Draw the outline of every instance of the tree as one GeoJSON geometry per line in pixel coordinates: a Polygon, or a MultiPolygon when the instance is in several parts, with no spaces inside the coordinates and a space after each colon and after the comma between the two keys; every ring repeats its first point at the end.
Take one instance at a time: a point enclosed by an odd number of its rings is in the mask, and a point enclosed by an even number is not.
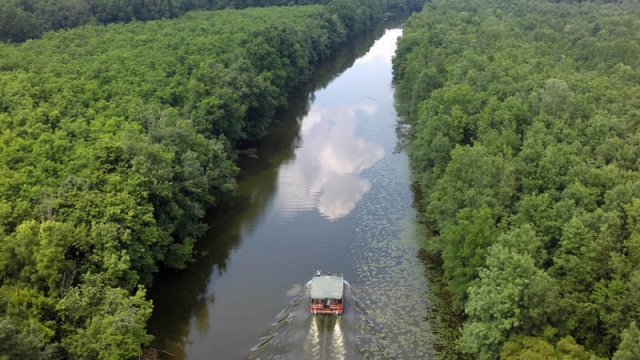
{"type": "Polygon", "coordinates": [[[558,290],[554,280],[542,271],[536,268],[534,259],[525,251],[509,248],[499,242],[490,247],[486,262],[486,267],[479,272],[479,279],[469,287],[469,298],[465,311],[470,318],[464,325],[460,346],[463,351],[475,354],[481,359],[489,359],[497,357],[502,346],[513,333],[522,333],[536,335],[543,326],[554,321],[557,316],[558,304],[557,305],[558,290]]]}
{"type": "MultiPolygon", "coordinates": [[[[277,7],[231,11],[192,12],[178,19],[98,26],[88,25],[80,29],[56,32],[20,45],[0,44],[0,249],[0,356],[16,357],[20,352],[29,358],[134,358],[150,340],[144,328],[152,307],[140,285],[149,285],[160,266],[184,268],[192,258],[193,243],[205,232],[204,211],[235,191],[236,159],[238,151],[264,136],[277,108],[285,105],[287,95],[294,85],[307,80],[312,68],[331,54],[345,40],[383,17],[384,9],[391,4],[373,0],[337,1],[332,6],[277,7]]],[[[12,0],[0,2],[0,40],[16,41],[38,36],[41,30],[98,22],[109,23],[174,16],[189,9],[231,6],[269,5],[280,0],[230,2],[190,0],[12,0]]]]}
{"type": "Polygon", "coordinates": [[[51,331],[34,321],[30,320],[25,322],[19,326],[8,316],[0,317],[0,359],[49,359],[55,352],[56,346],[48,343],[48,341],[51,336],[51,331]]]}
{"type": "Polygon", "coordinates": [[[635,321],[632,321],[627,329],[624,330],[622,334],[622,339],[619,345],[617,350],[613,356],[613,360],[636,360],[640,359],[640,332],[637,327],[635,321]]]}
{"type": "Polygon", "coordinates": [[[11,1],[3,1],[0,5],[0,41],[11,42],[22,42],[28,39],[40,36],[43,27],[34,14],[30,13],[19,7],[17,2],[11,1]]]}
{"type": "Polygon", "coordinates": [[[72,357],[80,359],[119,359],[135,357],[141,353],[141,346],[148,344],[152,338],[145,330],[147,319],[151,316],[152,307],[151,303],[145,299],[145,290],[140,286],[132,297],[126,290],[107,286],[99,275],[86,274],[81,285],[70,290],[61,301],[57,307],[64,322],[63,327],[67,335],[62,342],[62,346],[72,357]]]}
{"type": "Polygon", "coordinates": [[[434,191],[429,200],[428,211],[441,227],[454,221],[456,213],[463,208],[478,209],[485,205],[492,209],[494,218],[498,218],[506,215],[511,211],[512,199],[515,188],[515,174],[510,159],[500,156],[491,156],[482,145],[476,146],[457,146],[451,153],[451,160],[448,164],[444,176],[438,182],[434,191]]]}
{"type": "Polygon", "coordinates": [[[458,307],[462,308],[467,298],[466,290],[472,282],[477,278],[479,269],[485,264],[487,250],[496,240],[499,232],[494,222],[492,210],[485,205],[478,210],[463,209],[457,213],[455,223],[445,227],[441,237],[445,247],[442,255],[444,262],[445,275],[448,279],[449,286],[455,296],[458,303],[458,307]]]}
{"type": "Polygon", "coordinates": [[[393,67],[398,108],[411,128],[410,156],[423,199],[423,215],[435,236],[432,249],[441,252],[449,286],[461,299],[468,285],[466,311],[469,315],[462,339],[463,348],[483,357],[498,357],[502,342],[507,355],[521,358],[612,356],[629,321],[640,317],[638,203],[640,196],[639,138],[636,130],[640,121],[637,102],[638,64],[640,45],[639,7],[631,4],[551,2],[434,0],[426,5],[423,11],[406,22],[393,67]],[[544,289],[547,284],[561,296],[535,298],[533,288],[544,289]],[[484,205],[492,210],[483,226],[473,217],[484,205]],[[474,272],[475,256],[486,257],[486,268],[474,272]],[[557,335],[542,335],[549,326],[557,330],[557,335]],[[535,302],[559,309],[554,314],[535,302]],[[512,259],[498,256],[500,251],[514,254],[512,259]],[[480,229],[492,229],[490,241],[480,229]],[[520,270],[527,269],[531,282],[520,270]]]}
{"type": "MultiPolygon", "coordinates": [[[[561,339],[556,343],[555,347],[542,337],[532,337],[517,335],[505,344],[500,355],[501,359],[509,360],[524,359],[528,360],[567,359],[594,360],[599,358],[587,351],[581,346],[577,344],[571,336],[567,336],[561,339]]],[[[551,332],[555,332],[554,328],[551,332]]]]}
{"type": "Polygon", "coordinates": [[[556,117],[569,108],[570,102],[573,96],[573,94],[569,88],[568,84],[564,81],[559,79],[549,79],[545,81],[545,85],[539,94],[540,98],[538,106],[540,111],[549,115],[549,116],[556,117]]]}

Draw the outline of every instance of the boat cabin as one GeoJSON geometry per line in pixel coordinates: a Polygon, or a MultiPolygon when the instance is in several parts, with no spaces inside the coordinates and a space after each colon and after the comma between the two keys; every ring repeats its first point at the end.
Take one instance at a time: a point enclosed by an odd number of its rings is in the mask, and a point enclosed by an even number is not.
{"type": "Polygon", "coordinates": [[[312,279],[311,281],[310,288],[311,299],[310,310],[313,314],[331,314],[340,315],[343,313],[344,305],[344,284],[343,275],[340,273],[333,273],[329,272],[325,273],[318,271],[312,279]]]}

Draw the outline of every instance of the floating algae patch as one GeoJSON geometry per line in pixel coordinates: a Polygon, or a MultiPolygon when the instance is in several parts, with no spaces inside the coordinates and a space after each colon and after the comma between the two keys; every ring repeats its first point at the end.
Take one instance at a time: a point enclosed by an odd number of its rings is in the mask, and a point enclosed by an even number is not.
{"type": "MultiPolygon", "coordinates": [[[[421,225],[416,222],[416,215],[411,205],[413,201],[413,194],[410,189],[410,179],[401,169],[408,169],[406,154],[391,152],[364,174],[372,184],[372,190],[367,198],[355,212],[357,218],[356,234],[352,247],[352,258],[356,267],[357,277],[353,284],[357,285],[362,304],[369,314],[370,318],[385,338],[389,353],[398,358],[415,358],[428,359],[437,357],[435,345],[436,341],[430,319],[431,305],[429,301],[429,284],[425,276],[425,267],[419,256],[421,238],[421,225]]],[[[395,143],[390,143],[384,147],[393,147],[395,143]]]]}
{"type": "Polygon", "coordinates": [[[432,304],[429,308],[428,320],[432,324],[437,340],[435,344],[436,358],[444,360],[452,359],[461,360],[469,360],[473,359],[473,355],[460,352],[456,345],[461,335],[461,331],[464,317],[454,309],[453,302],[453,295],[448,288],[444,279],[444,272],[442,268],[442,260],[439,255],[435,254],[423,249],[420,253],[420,258],[425,267],[425,276],[429,281],[431,287],[429,293],[428,297],[432,304]]]}
{"type": "Polygon", "coordinates": [[[389,359],[393,357],[388,352],[380,332],[375,328],[357,299],[353,290],[348,285],[345,294],[345,310],[343,316],[314,315],[309,312],[309,283],[302,288],[302,293],[287,307],[278,314],[271,329],[260,339],[247,359],[389,359]]]}

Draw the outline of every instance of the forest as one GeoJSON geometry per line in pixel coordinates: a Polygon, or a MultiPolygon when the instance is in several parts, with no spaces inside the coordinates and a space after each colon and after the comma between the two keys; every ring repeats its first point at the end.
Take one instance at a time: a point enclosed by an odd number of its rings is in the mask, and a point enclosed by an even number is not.
{"type": "Polygon", "coordinates": [[[411,129],[408,148],[421,197],[418,206],[431,234],[424,245],[442,258],[445,278],[457,310],[465,316],[457,348],[478,359],[639,359],[640,350],[640,90],[640,7],[637,2],[615,3],[484,0],[434,0],[407,21],[393,64],[399,113],[411,129]]]}
{"type": "MultiPolygon", "coordinates": [[[[327,4],[331,0],[3,0],[0,4],[0,41],[11,42],[22,42],[28,39],[39,38],[45,32],[72,28],[89,24],[93,25],[136,21],[144,21],[167,18],[176,18],[189,11],[196,10],[242,9],[250,7],[285,6],[298,5],[327,4]]],[[[417,9],[418,0],[386,0],[384,3],[385,11],[394,12],[406,12],[417,9]]]]}
{"type": "Polygon", "coordinates": [[[323,5],[253,8],[241,10],[191,11],[177,18],[102,25],[84,25],[71,30],[44,33],[43,38],[18,44],[0,43],[0,243],[0,359],[70,358],[75,359],[125,359],[139,356],[151,339],[145,328],[153,307],[145,293],[159,267],[184,268],[191,259],[192,245],[206,227],[201,221],[206,210],[235,192],[236,155],[263,136],[276,110],[286,105],[288,91],[311,76],[315,67],[349,39],[383,20],[388,4],[372,0],[335,0],[323,5]]]}

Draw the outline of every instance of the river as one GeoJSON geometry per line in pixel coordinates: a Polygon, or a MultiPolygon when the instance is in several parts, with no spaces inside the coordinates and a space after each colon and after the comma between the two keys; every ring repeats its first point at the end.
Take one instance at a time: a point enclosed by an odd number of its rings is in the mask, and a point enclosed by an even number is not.
{"type": "Polygon", "coordinates": [[[240,164],[242,170],[233,204],[209,214],[210,231],[197,243],[195,262],[183,271],[166,271],[159,275],[150,295],[156,307],[148,329],[156,338],[152,346],[162,351],[161,357],[176,359],[241,359],[286,358],[290,359],[433,358],[435,345],[427,297],[429,284],[425,277],[425,267],[419,257],[421,233],[412,204],[411,177],[407,155],[397,149],[397,117],[394,107],[391,60],[401,28],[381,28],[348,45],[305,86],[292,94],[290,108],[279,114],[269,136],[257,149],[257,156],[243,159],[240,164]],[[307,283],[317,269],[342,272],[350,284],[343,317],[313,317],[308,312],[307,283]]]}

